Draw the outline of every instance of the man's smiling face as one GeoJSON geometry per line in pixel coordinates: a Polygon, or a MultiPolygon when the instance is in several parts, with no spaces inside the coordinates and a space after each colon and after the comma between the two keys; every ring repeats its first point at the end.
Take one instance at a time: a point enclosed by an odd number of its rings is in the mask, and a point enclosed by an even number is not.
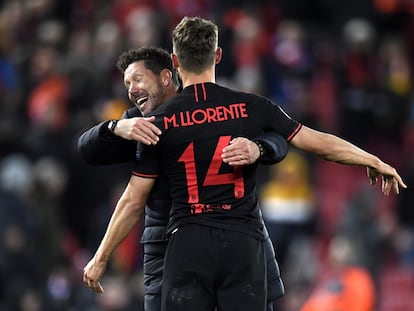
{"type": "Polygon", "coordinates": [[[124,71],[124,84],[127,89],[129,98],[141,111],[144,116],[150,113],[165,101],[166,92],[161,81],[161,77],[145,67],[144,61],[138,61],[130,64],[124,71]]]}

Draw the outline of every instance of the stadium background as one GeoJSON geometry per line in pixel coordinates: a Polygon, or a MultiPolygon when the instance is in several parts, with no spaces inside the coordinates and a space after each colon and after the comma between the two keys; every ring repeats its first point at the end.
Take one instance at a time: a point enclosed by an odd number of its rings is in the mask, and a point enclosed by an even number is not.
{"type": "MultiPolygon", "coordinates": [[[[223,61],[217,68],[217,82],[234,88],[267,96],[279,103],[289,114],[309,126],[338,135],[379,156],[401,172],[410,187],[399,196],[382,197],[379,186],[370,188],[363,168],[347,167],[321,161],[313,156],[292,152],[291,167],[299,167],[297,179],[310,195],[301,197],[307,202],[308,223],[296,239],[274,240],[278,252],[278,243],[286,245],[281,263],[287,294],[278,304],[278,311],[297,311],[315,290],[326,290],[326,280],[332,280],[332,242],[342,238],[339,249],[350,247],[353,258],[349,261],[368,271],[374,283],[375,311],[414,310],[414,213],[413,209],[414,159],[413,55],[414,49],[414,3],[409,0],[350,0],[346,1],[310,0],[251,1],[175,0],[1,0],[0,5],[0,310],[140,310],[142,303],[141,249],[137,242],[141,223],[115,254],[104,280],[105,295],[95,296],[82,284],[82,270],[101,238],[114,205],[129,177],[130,165],[116,165],[103,168],[89,166],[80,159],[75,143],[81,132],[101,120],[118,117],[129,106],[121,75],[114,66],[119,54],[129,48],[146,45],[157,45],[171,50],[171,30],[183,15],[198,15],[215,20],[221,29],[220,44],[224,51],[223,61]]],[[[276,172],[268,167],[261,167],[258,180],[260,192],[268,186],[276,172]]],[[[332,297],[325,302],[339,299],[345,285],[327,290],[332,297]]],[[[298,198],[285,189],[283,199],[287,203],[298,198]]]]}

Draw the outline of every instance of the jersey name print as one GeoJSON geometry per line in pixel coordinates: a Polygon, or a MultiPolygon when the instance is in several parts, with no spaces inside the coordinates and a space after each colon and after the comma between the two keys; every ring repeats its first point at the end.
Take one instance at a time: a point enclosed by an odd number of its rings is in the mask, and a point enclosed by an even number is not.
{"type": "Polygon", "coordinates": [[[202,108],[191,111],[182,111],[174,113],[170,116],[164,116],[164,127],[166,130],[172,127],[189,126],[215,122],[220,122],[234,119],[243,118],[247,118],[248,116],[245,103],[237,103],[226,106],[220,106],[202,109],[202,108]]]}

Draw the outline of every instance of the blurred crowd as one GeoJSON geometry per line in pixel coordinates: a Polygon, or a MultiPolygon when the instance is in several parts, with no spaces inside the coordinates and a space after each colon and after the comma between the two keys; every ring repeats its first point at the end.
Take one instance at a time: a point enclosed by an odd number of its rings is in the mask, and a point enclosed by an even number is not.
{"type": "Polygon", "coordinates": [[[292,149],[284,162],[272,167],[260,167],[258,178],[259,191],[264,217],[276,249],[287,293],[278,303],[278,311],[320,310],[314,305],[335,306],[336,310],[397,311],[414,309],[414,191],[414,87],[413,83],[414,27],[414,3],[402,0],[350,0],[343,2],[323,0],[227,0],[1,0],[0,5],[0,310],[19,310],[23,311],[54,310],[142,310],[141,247],[138,242],[142,227],[141,223],[116,252],[103,282],[106,294],[99,296],[91,293],[82,282],[82,269],[98,245],[115,204],[128,180],[131,164],[92,167],[81,159],[76,148],[77,139],[84,130],[103,120],[119,117],[130,106],[120,72],[114,67],[119,55],[128,48],[157,45],[171,51],[171,30],[184,15],[197,15],[214,20],[220,26],[220,44],[225,56],[217,69],[217,82],[236,89],[270,97],[296,119],[311,127],[336,134],[379,156],[397,168],[409,186],[398,196],[382,197],[379,186],[369,187],[364,168],[345,167],[320,160],[292,149]],[[350,305],[351,301],[361,304],[357,307],[350,305]]]}

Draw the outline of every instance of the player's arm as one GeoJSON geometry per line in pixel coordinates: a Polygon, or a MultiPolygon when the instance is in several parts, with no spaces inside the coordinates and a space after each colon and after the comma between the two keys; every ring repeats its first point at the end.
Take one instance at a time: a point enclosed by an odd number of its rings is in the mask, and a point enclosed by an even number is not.
{"type": "Polygon", "coordinates": [[[112,253],[131,231],[143,214],[148,195],[154,183],[155,179],[136,177],[138,176],[131,176],[130,180],[118,202],[112,215],[103,238],[94,256],[84,268],[83,281],[87,284],[89,288],[98,293],[103,293],[103,289],[100,283],[100,279],[105,271],[109,259],[112,253]]]}
{"type": "Polygon", "coordinates": [[[258,145],[260,155],[258,161],[263,164],[275,164],[281,161],[285,158],[287,154],[289,149],[289,145],[284,137],[275,132],[267,132],[262,135],[252,140],[258,145]]]}
{"type": "Polygon", "coordinates": [[[299,149],[313,153],[326,160],[344,164],[366,166],[371,183],[374,184],[377,182],[377,177],[382,176],[382,192],[387,196],[392,188],[395,193],[399,193],[399,187],[407,188],[401,177],[393,167],[385,163],[376,156],[365,151],[349,142],[334,135],[318,131],[305,126],[303,126],[290,141],[293,146],[299,149]]]}
{"type": "Polygon", "coordinates": [[[99,123],[83,133],[78,140],[78,150],[83,159],[90,164],[95,165],[103,165],[127,162],[132,162],[135,160],[136,140],[145,144],[154,143],[158,140],[157,137],[159,130],[156,126],[152,124],[152,118],[142,118],[141,114],[137,108],[133,108],[126,111],[118,122],[112,127],[113,123],[109,120],[99,123]]]}
{"type": "Polygon", "coordinates": [[[222,154],[223,162],[233,166],[240,165],[247,165],[259,161],[264,164],[274,164],[281,161],[286,155],[288,151],[288,145],[286,139],[280,135],[274,132],[269,132],[252,140],[242,137],[238,137],[231,140],[229,145],[224,148],[222,154]]]}

